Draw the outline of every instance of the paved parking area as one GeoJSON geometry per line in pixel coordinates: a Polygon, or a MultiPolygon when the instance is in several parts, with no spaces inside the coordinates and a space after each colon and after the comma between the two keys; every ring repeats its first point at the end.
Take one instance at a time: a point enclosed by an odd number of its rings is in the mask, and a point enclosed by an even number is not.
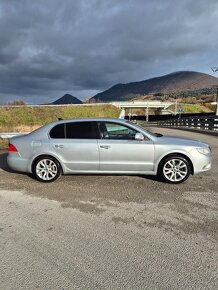
{"type": "Polygon", "coordinates": [[[70,289],[218,289],[218,137],[189,132],[169,129],[153,128],[154,131],[171,135],[180,135],[204,141],[211,145],[213,157],[212,171],[191,177],[184,184],[172,185],[160,182],[156,177],[126,176],[63,176],[54,183],[48,184],[39,183],[27,175],[10,172],[6,163],[6,153],[2,152],[0,156],[0,206],[1,210],[0,231],[0,261],[1,266],[0,281],[2,289],[70,289]]]}

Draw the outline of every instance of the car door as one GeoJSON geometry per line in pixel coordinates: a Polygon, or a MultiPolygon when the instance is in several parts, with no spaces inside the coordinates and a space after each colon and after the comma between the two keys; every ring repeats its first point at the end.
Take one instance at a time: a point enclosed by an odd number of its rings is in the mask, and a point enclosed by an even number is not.
{"type": "Polygon", "coordinates": [[[100,171],[127,172],[142,171],[144,172],[149,171],[153,171],[154,165],[154,146],[153,141],[145,136],[144,140],[142,141],[135,140],[135,135],[138,131],[122,124],[113,122],[98,122],[101,139],[98,140],[98,144],[100,155],[100,171]]]}
{"type": "Polygon", "coordinates": [[[71,171],[94,171],[99,170],[99,155],[97,139],[96,134],[97,131],[95,127],[96,123],[88,121],[82,121],[80,122],[68,122],[57,125],[51,130],[50,135],[50,141],[56,153],[60,158],[67,168],[71,171]]]}

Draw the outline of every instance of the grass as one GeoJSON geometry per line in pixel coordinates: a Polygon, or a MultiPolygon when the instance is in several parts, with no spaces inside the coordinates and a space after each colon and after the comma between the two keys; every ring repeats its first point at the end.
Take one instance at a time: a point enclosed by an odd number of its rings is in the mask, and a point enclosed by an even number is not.
{"type": "Polygon", "coordinates": [[[84,106],[48,107],[10,107],[0,108],[0,132],[11,132],[9,131],[18,132],[28,132],[33,130],[45,124],[58,119],[59,118],[67,119],[74,118],[97,117],[119,117],[119,109],[111,105],[99,105],[97,106],[84,106]]]}
{"type": "Polygon", "coordinates": [[[0,139],[0,150],[6,150],[8,146],[8,140],[6,139],[0,139]]]}
{"type": "MultiPolygon", "coordinates": [[[[184,113],[188,114],[189,113],[207,113],[212,112],[212,110],[205,106],[201,104],[186,104],[180,103],[176,106],[179,108],[182,108],[183,112],[184,113]]],[[[174,105],[169,108],[169,109],[173,111],[175,110],[175,106],[174,105]]]]}

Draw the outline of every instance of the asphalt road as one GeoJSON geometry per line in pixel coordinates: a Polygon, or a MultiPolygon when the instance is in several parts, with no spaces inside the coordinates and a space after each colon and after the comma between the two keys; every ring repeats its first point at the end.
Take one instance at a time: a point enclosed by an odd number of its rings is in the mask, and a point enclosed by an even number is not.
{"type": "Polygon", "coordinates": [[[64,176],[52,184],[43,184],[34,180],[28,175],[11,172],[7,166],[5,152],[0,155],[0,290],[25,290],[40,289],[44,290],[103,289],[123,289],[127,290],[150,289],[218,289],[218,141],[217,137],[195,133],[168,129],[154,129],[156,131],[173,135],[181,135],[204,141],[211,145],[213,157],[212,171],[191,177],[184,184],[176,185],[164,184],[154,177],[124,176],[64,176]]]}

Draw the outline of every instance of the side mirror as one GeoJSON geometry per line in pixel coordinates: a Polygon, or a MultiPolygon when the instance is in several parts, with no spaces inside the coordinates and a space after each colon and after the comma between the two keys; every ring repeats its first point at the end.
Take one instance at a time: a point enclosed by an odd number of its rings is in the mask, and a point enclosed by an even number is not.
{"type": "Polygon", "coordinates": [[[144,139],[144,137],[142,133],[136,133],[135,136],[135,140],[139,141],[143,141],[144,139]]]}

